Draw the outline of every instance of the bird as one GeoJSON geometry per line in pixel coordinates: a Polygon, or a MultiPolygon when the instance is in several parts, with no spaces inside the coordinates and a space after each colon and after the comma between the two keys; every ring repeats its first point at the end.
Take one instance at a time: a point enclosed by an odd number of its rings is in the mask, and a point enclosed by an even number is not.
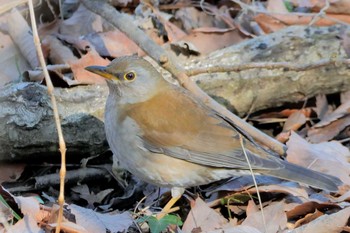
{"type": "Polygon", "coordinates": [[[171,187],[172,198],[164,208],[164,212],[168,211],[182,195],[185,188],[207,184],[216,181],[236,176],[250,174],[247,157],[252,169],[256,173],[298,182],[320,189],[335,192],[342,183],[337,177],[321,173],[286,161],[268,151],[258,144],[226,117],[212,109],[186,89],[166,81],[158,71],[146,59],[134,55],[115,58],[108,66],[89,66],[84,69],[106,78],[109,91],[105,109],[105,129],[107,140],[111,149],[121,166],[143,181],[162,187],[171,187]]]}

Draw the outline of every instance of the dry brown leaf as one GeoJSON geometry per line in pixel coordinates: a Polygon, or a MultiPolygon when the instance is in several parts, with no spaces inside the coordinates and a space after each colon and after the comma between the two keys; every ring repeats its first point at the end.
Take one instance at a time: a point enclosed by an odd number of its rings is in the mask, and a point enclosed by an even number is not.
{"type": "MultiPolygon", "coordinates": [[[[340,95],[340,100],[342,104],[346,102],[349,102],[350,100],[350,91],[344,91],[346,92],[342,92],[340,95]]],[[[350,35],[349,34],[349,38],[350,40],[350,35]]],[[[349,42],[349,47],[350,45],[350,41],[349,42]]],[[[350,47],[349,48],[350,50],[350,47]]]]}
{"type": "Polygon", "coordinates": [[[151,17],[143,19],[140,23],[139,21],[138,25],[145,33],[145,34],[149,36],[151,40],[152,40],[159,45],[160,45],[164,44],[163,35],[162,37],[159,33],[159,31],[155,26],[151,17]]]}
{"type": "Polygon", "coordinates": [[[262,29],[265,33],[271,33],[280,30],[285,27],[288,26],[279,20],[269,15],[265,14],[257,14],[254,18],[254,19],[262,29]]]}
{"type": "Polygon", "coordinates": [[[307,133],[308,137],[306,139],[312,143],[316,143],[325,142],[331,140],[347,127],[350,125],[350,115],[347,116],[337,120],[333,121],[327,125],[322,127],[314,127],[309,129],[307,133]]]}
{"type": "Polygon", "coordinates": [[[325,94],[321,94],[316,96],[316,107],[312,109],[316,112],[316,113],[319,119],[322,120],[326,115],[330,113],[331,109],[329,105],[325,94]]]}
{"type": "Polygon", "coordinates": [[[106,189],[96,193],[92,192],[86,184],[82,184],[84,185],[79,185],[71,188],[71,190],[79,194],[80,197],[88,202],[89,207],[94,207],[94,204],[101,204],[103,200],[107,195],[113,191],[113,189],[106,189]]]}
{"type": "Polygon", "coordinates": [[[203,27],[214,27],[218,25],[219,23],[218,19],[216,19],[211,15],[210,15],[205,12],[197,10],[195,7],[183,7],[178,10],[175,14],[175,18],[181,21],[184,28],[186,32],[190,32],[192,30],[196,28],[203,27]]]}
{"type": "Polygon", "coordinates": [[[346,225],[350,215],[350,207],[348,207],[336,213],[329,215],[324,215],[311,222],[310,223],[297,228],[293,230],[287,231],[290,233],[316,233],[314,232],[321,233],[337,233],[341,232],[342,228],[346,225]]]}
{"type": "Polygon", "coordinates": [[[304,218],[300,219],[295,223],[294,228],[295,228],[308,223],[314,220],[323,215],[323,213],[316,209],[314,213],[307,214],[304,218]]]}
{"type": "Polygon", "coordinates": [[[289,13],[289,12],[285,5],[284,1],[278,0],[268,0],[267,4],[267,8],[268,12],[275,13],[289,13]]]}
{"type": "MultiPolygon", "coordinates": [[[[301,197],[306,199],[308,198],[308,194],[305,189],[301,188],[284,186],[285,185],[269,185],[265,186],[259,186],[258,188],[259,192],[270,192],[281,193],[290,194],[294,196],[301,197]]],[[[254,187],[248,190],[251,193],[256,193],[256,188],[254,187]]]]}
{"type": "Polygon", "coordinates": [[[52,64],[64,64],[68,61],[71,61],[78,60],[78,58],[74,56],[73,52],[66,46],[62,44],[62,42],[54,36],[46,36],[42,41],[42,46],[46,48],[48,55],[47,55],[50,60],[52,64]]]}
{"type": "Polygon", "coordinates": [[[310,201],[298,205],[296,206],[292,209],[286,212],[287,216],[287,217],[289,220],[294,219],[298,219],[302,216],[304,216],[308,214],[313,213],[317,210],[321,211],[326,210],[338,209],[340,208],[337,204],[329,203],[319,203],[314,201],[310,201]]]}
{"type": "Polygon", "coordinates": [[[47,215],[46,211],[42,210],[41,211],[40,205],[38,199],[33,196],[26,197],[20,196],[15,196],[13,197],[19,208],[24,216],[29,216],[38,222],[41,222],[47,215]]]}
{"type": "MultiPolygon", "coordinates": [[[[311,113],[311,109],[309,108],[305,108],[301,109],[285,109],[281,111],[277,112],[273,112],[265,113],[260,114],[260,118],[283,118],[288,117],[294,113],[297,112],[302,112],[305,117],[310,117],[311,113]]],[[[254,119],[256,119],[255,117],[254,119]]]]}
{"type": "Polygon", "coordinates": [[[14,225],[12,225],[8,230],[7,228],[7,232],[18,233],[26,232],[31,233],[43,233],[43,230],[38,227],[37,223],[33,217],[26,215],[14,225]]]}
{"type": "Polygon", "coordinates": [[[66,36],[70,36],[76,38],[80,37],[82,35],[86,35],[90,33],[100,32],[104,31],[103,30],[102,24],[103,20],[101,17],[94,13],[86,9],[83,5],[84,4],[80,4],[77,10],[75,11],[71,17],[65,20],[61,23],[59,28],[60,34],[66,36]]]}
{"type": "Polygon", "coordinates": [[[217,28],[212,28],[210,31],[209,28],[205,28],[203,32],[199,29],[192,31],[189,35],[182,38],[181,41],[183,41],[193,45],[197,49],[200,54],[204,55],[217,50],[240,42],[248,38],[244,36],[236,29],[222,30],[222,31],[217,28]]]}
{"type": "Polygon", "coordinates": [[[56,19],[52,21],[47,23],[43,23],[38,26],[38,32],[39,36],[41,39],[47,37],[45,36],[49,36],[54,35],[59,33],[59,29],[60,25],[62,22],[60,19],[56,19]]]}
{"type": "Polygon", "coordinates": [[[194,229],[199,228],[203,231],[210,231],[221,228],[223,224],[227,224],[227,220],[220,214],[209,207],[204,201],[199,198],[197,198],[189,213],[185,222],[184,223],[182,230],[186,232],[190,232],[194,229]]]}
{"type": "Polygon", "coordinates": [[[16,9],[17,8],[13,8],[11,12],[7,17],[8,21],[7,22],[8,32],[14,42],[18,47],[20,50],[22,54],[33,69],[39,66],[39,62],[36,51],[35,47],[32,33],[30,33],[31,29],[28,24],[26,20],[23,17],[16,9]]]}
{"type": "Polygon", "coordinates": [[[345,201],[349,202],[350,200],[350,190],[348,191],[345,192],[345,193],[340,196],[336,198],[333,198],[334,202],[341,202],[345,201]]]}
{"type": "Polygon", "coordinates": [[[88,53],[78,60],[74,61],[68,61],[66,62],[70,65],[76,81],[76,84],[105,84],[105,79],[98,75],[92,73],[85,70],[85,67],[93,65],[97,65],[104,66],[108,65],[111,62],[107,60],[102,58],[101,57],[92,47],[91,49],[88,53]]]}
{"type": "MultiPolygon", "coordinates": [[[[287,219],[286,215],[284,211],[284,203],[282,202],[274,202],[274,203],[266,207],[265,207],[263,212],[265,217],[266,223],[266,232],[276,232],[280,229],[286,229],[287,219]]],[[[261,211],[259,211],[252,214],[247,213],[247,217],[242,224],[244,226],[252,226],[257,228],[258,229],[264,229],[264,224],[262,220],[262,215],[261,211]]]]}
{"type": "Polygon", "coordinates": [[[73,204],[68,207],[75,216],[76,220],[76,224],[77,224],[89,230],[89,232],[126,232],[129,227],[133,224],[133,220],[130,214],[126,211],[122,213],[106,213],[104,214],[98,213],[90,209],[87,209],[73,204]]]}
{"type": "Polygon", "coordinates": [[[338,108],[331,113],[324,116],[322,120],[313,126],[314,128],[321,127],[322,127],[329,124],[334,121],[339,119],[349,114],[350,112],[350,101],[347,101],[339,106],[338,108]]]}
{"type": "Polygon", "coordinates": [[[0,184],[6,181],[14,181],[18,179],[22,173],[26,165],[27,164],[16,163],[12,164],[2,162],[0,165],[0,184]]]}
{"type": "Polygon", "coordinates": [[[259,211],[259,207],[255,204],[253,200],[249,200],[248,203],[246,210],[246,215],[248,216],[252,215],[256,213],[257,213],[261,212],[259,211]]]}
{"type": "MultiPolygon", "coordinates": [[[[349,14],[350,4],[350,2],[347,0],[329,0],[330,6],[327,8],[326,8],[325,12],[329,13],[342,14],[349,14]]],[[[327,0],[307,0],[310,2],[310,6],[312,9],[312,11],[317,13],[318,12],[323,8],[325,7],[326,1],[327,0]]]]}
{"type": "Polygon", "coordinates": [[[7,83],[14,82],[19,82],[21,78],[21,74],[26,70],[31,68],[30,67],[26,60],[22,55],[15,44],[13,42],[10,36],[4,34],[0,31],[0,65],[1,69],[0,76],[0,87],[7,83]]]}
{"type": "Polygon", "coordinates": [[[174,24],[160,16],[160,14],[157,14],[160,21],[164,26],[167,33],[167,36],[170,43],[175,42],[181,39],[187,35],[186,33],[174,24]]]}
{"type": "Polygon", "coordinates": [[[94,46],[96,50],[101,56],[105,56],[116,57],[130,55],[143,51],[131,40],[123,33],[116,29],[116,30],[106,32],[90,34],[82,38],[88,41],[94,46]]]}
{"type": "Polygon", "coordinates": [[[328,174],[335,176],[339,178],[346,184],[350,184],[350,180],[349,176],[350,172],[350,167],[348,161],[350,155],[348,148],[344,147],[341,143],[333,141],[331,142],[325,142],[317,144],[311,144],[309,143],[298,135],[292,131],[289,141],[287,143],[288,148],[287,153],[287,160],[292,163],[300,165],[323,173],[328,174]]]}
{"type": "MultiPolygon", "coordinates": [[[[307,139],[311,142],[316,143],[330,140],[332,139],[348,126],[350,125],[350,100],[343,102],[338,108],[332,112],[323,116],[321,121],[316,124],[310,129],[308,131],[308,137],[307,139]]],[[[343,100],[345,100],[344,98],[343,96],[343,100]]]]}
{"type": "MultiPolygon", "coordinates": [[[[288,15],[275,13],[270,13],[269,15],[263,14],[259,14],[253,18],[256,20],[256,21],[266,33],[270,33],[281,29],[287,26],[294,25],[306,25],[310,23],[313,18],[312,16],[304,16],[289,14],[288,15]]],[[[336,24],[336,20],[341,21],[345,23],[350,23],[350,15],[334,14],[328,14],[326,18],[321,18],[314,23],[314,26],[330,26],[336,24]]]]}
{"type": "Polygon", "coordinates": [[[293,113],[292,113],[287,119],[283,127],[283,131],[288,131],[292,130],[295,131],[299,129],[299,128],[305,124],[307,119],[306,118],[303,111],[297,111],[293,113]]]}

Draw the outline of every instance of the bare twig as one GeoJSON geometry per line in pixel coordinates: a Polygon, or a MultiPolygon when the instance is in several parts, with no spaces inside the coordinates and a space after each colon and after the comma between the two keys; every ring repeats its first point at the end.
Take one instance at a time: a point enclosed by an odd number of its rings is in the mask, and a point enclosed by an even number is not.
{"type": "Polygon", "coordinates": [[[249,167],[250,172],[253,180],[254,185],[256,189],[258,199],[260,208],[261,210],[262,219],[264,227],[264,231],[265,233],[269,232],[267,230],[266,222],[264,214],[262,202],[260,194],[257,183],[255,177],[254,171],[253,170],[248,156],[246,152],[242,135],[239,135],[241,147],[246,160],[249,167]]]}
{"type": "Polygon", "coordinates": [[[33,35],[34,42],[37,50],[37,54],[42,68],[45,76],[46,86],[47,84],[48,93],[51,99],[52,107],[54,114],[55,121],[59,140],[59,147],[61,154],[61,158],[60,181],[60,193],[58,198],[58,202],[60,206],[57,223],[56,233],[59,233],[63,215],[64,193],[64,183],[66,171],[66,147],[62,131],[56,100],[55,96],[53,92],[54,90],[46,65],[42,50],[41,49],[41,45],[37,29],[34,11],[33,4],[32,0],[28,0],[28,3],[32,25],[33,35]]]}
{"type": "Polygon", "coordinates": [[[324,17],[326,14],[326,12],[325,12],[330,6],[329,0],[325,0],[325,5],[316,15],[316,17],[315,15],[311,21],[310,20],[309,26],[311,26],[320,18],[324,17]]]}

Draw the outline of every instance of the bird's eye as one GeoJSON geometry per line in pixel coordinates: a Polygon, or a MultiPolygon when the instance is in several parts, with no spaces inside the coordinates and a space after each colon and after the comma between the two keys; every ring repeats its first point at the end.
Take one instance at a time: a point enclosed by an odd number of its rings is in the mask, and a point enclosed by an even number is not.
{"type": "Polygon", "coordinates": [[[130,81],[134,80],[136,77],[136,73],[132,71],[130,72],[129,72],[125,74],[124,75],[124,79],[130,81]]]}

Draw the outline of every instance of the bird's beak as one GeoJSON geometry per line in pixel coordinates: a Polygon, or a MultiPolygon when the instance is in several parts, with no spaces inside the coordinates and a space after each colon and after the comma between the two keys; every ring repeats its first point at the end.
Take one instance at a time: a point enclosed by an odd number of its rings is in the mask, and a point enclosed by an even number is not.
{"type": "Polygon", "coordinates": [[[89,67],[85,67],[85,69],[91,72],[99,75],[107,79],[114,79],[118,78],[114,76],[114,75],[107,71],[105,66],[87,66],[89,67]]]}

